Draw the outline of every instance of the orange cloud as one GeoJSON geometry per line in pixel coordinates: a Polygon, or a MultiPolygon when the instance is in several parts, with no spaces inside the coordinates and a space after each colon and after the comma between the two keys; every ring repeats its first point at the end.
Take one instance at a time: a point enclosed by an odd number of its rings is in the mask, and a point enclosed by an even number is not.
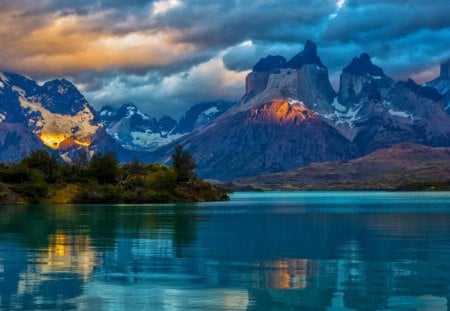
{"type": "Polygon", "coordinates": [[[20,13],[11,13],[1,15],[6,23],[0,32],[0,41],[7,43],[0,53],[0,57],[4,60],[2,69],[34,75],[72,75],[87,70],[103,70],[111,68],[122,68],[126,69],[160,67],[182,59],[185,55],[198,51],[197,47],[189,43],[175,43],[172,38],[179,35],[176,30],[167,29],[157,30],[138,30],[117,34],[112,31],[95,28],[99,21],[106,17],[103,12],[85,16],[74,15],[56,16],[45,24],[39,23],[34,30],[26,32],[18,25],[16,20],[20,13]],[[4,30],[9,28],[10,32],[4,30]]]}

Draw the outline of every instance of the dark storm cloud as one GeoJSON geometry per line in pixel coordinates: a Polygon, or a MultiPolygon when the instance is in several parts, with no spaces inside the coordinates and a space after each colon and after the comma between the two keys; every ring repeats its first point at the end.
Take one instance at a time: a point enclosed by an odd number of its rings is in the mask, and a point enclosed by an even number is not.
{"type": "Polygon", "coordinates": [[[350,1],[342,9],[337,16],[329,21],[326,29],[323,34],[323,39],[327,41],[337,41],[346,42],[350,41],[362,43],[383,40],[390,40],[408,35],[424,29],[437,30],[450,27],[450,2],[446,0],[428,1],[363,1],[350,1]]]}
{"type": "Polygon", "coordinates": [[[316,0],[310,1],[284,0],[226,1],[192,0],[128,1],[116,0],[18,0],[14,1],[0,1],[0,17],[2,24],[0,31],[0,70],[16,71],[41,80],[56,77],[68,77],[77,84],[96,107],[106,104],[118,105],[127,102],[134,102],[144,110],[155,115],[166,113],[179,116],[187,106],[199,101],[221,98],[240,98],[243,94],[245,74],[262,56],[279,54],[289,58],[300,51],[306,39],[315,41],[324,64],[328,67],[333,84],[337,85],[340,71],[355,56],[363,52],[371,54],[375,63],[383,67],[386,73],[398,79],[413,77],[421,82],[436,74],[437,64],[450,56],[450,2],[446,0],[425,1],[421,0],[316,0]]]}
{"type": "Polygon", "coordinates": [[[203,46],[229,46],[248,39],[259,40],[286,41],[297,42],[305,39],[305,34],[301,32],[304,26],[320,24],[330,14],[334,12],[335,6],[335,1],[311,1],[307,2],[270,0],[264,1],[203,1],[187,0],[184,5],[171,11],[158,19],[158,24],[165,27],[171,27],[183,30],[177,40],[184,42],[194,42],[203,46]]]}

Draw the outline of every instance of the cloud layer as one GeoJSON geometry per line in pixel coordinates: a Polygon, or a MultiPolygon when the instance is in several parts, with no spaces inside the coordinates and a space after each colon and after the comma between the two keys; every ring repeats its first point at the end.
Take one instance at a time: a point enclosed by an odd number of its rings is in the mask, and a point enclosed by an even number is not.
{"type": "Polygon", "coordinates": [[[437,75],[438,63],[450,57],[450,2],[446,0],[425,1],[419,0],[334,0],[297,1],[291,0],[245,1],[169,0],[149,1],[89,0],[70,1],[66,0],[17,0],[0,2],[0,17],[2,24],[0,31],[0,70],[19,72],[40,80],[56,77],[68,77],[80,87],[94,106],[111,105],[134,102],[143,110],[157,116],[168,114],[178,117],[189,105],[200,101],[218,99],[239,99],[243,94],[245,75],[258,59],[269,54],[279,54],[290,57],[300,51],[305,40],[310,39],[317,42],[322,60],[329,68],[332,80],[336,83],[341,69],[355,56],[364,51],[372,55],[375,63],[384,67],[386,73],[398,79],[413,77],[420,83],[437,75]]]}

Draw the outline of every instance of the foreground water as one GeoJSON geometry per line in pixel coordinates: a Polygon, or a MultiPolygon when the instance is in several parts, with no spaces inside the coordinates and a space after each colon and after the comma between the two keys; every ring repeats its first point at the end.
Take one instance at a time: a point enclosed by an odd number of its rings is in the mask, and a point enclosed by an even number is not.
{"type": "Polygon", "coordinates": [[[64,206],[0,207],[0,309],[165,310],[448,310],[450,295],[450,193],[320,192],[301,193],[235,193],[230,202],[184,205],[64,206]]]}

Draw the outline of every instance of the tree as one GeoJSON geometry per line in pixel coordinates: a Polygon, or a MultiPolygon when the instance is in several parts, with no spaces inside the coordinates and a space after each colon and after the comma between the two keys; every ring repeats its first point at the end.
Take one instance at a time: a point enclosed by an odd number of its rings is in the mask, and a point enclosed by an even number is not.
{"type": "Polygon", "coordinates": [[[94,178],[101,184],[115,184],[119,174],[119,168],[118,161],[114,153],[106,153],[104,154],[95,154],[91,159],[88,170],[90,176],[94,178]]]}
{"type": "Polygon", "coordinates": [[[42,149],[38,149],[31,152],[30,155],[22,160],[22,164],[26,166],[31,169],[36,169],[43,173],[45,181],[51,183],[56,182],[58,176],[59,170],[59,165],[58,161],[55,156],[51,155],[47,150],[42,149]]]}
{"type": "Polygon", "coordinates": [[[140,162],[138,157],[134,157],[134,158],[131,162],[127,163],[122,166],[122,170],[129,174],[134,175],[140,175],[144,173],[145,172],[145,168],[144,164],[140,162]]]}
{"type": "Polygon", "coordinates": [[[195,161],[191,154],[184,150],[181,145],[176,145],[174,153],[172,156],[173,168],[175,172],[177,182],[180,183],[186,182],[193,178],[196,178],[196,175],[194,171],[197,166],[195,161]]]}
{"type": "Polygon", "coordinates": [[[88,162],[88,156],[86,152],[87,151],[82,150],[81,151],[80,150],[74,159],[73,159],[72,163],[72,167],[73,171],[77,173],[81,173],[87,166],[88,162]]]}

